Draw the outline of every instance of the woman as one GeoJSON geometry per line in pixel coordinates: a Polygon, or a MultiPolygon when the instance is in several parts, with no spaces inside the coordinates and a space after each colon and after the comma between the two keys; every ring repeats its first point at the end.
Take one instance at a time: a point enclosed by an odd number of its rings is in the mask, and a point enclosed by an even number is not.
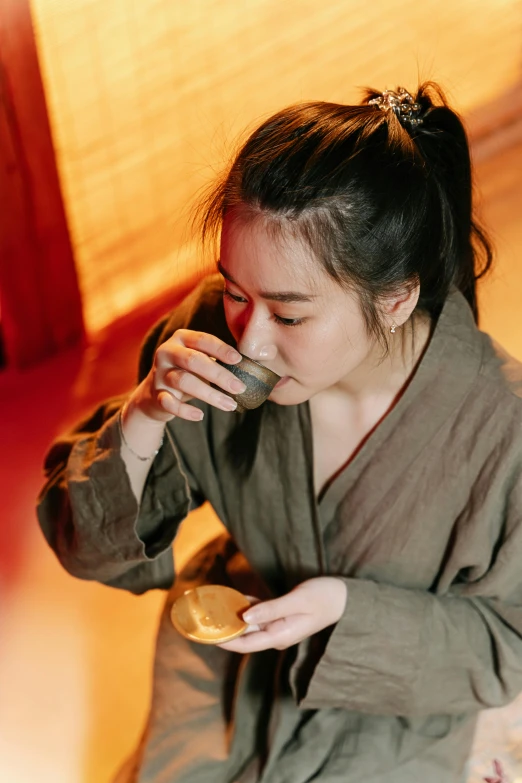
{"type": "Polygon", "coordinates": [[[516,389],[522,369],[478,330],[475,281],[491,264],[489,245],[473,220],[469,149],[462,124],[435,85],[424,84],[414,98],[404,90],[367,93],[362,106],[311,103],[287,108],[266,121],[251,135],[204,206],[203,236],[220,235],[219,274],[210,277],[147,337],[141,359],[139,384],[126,400],[109,401],[73,435],[54,446],[47,459],[49,480],[40,500],[39,517],[49,543],[70,573],[136,592],[173,585],[172,540],[189,509],[209,500],[230,533],[203,551],[170,590],[159,635],[152,711],[142,745],[119,781],[202,783],[301,783],[317,780],[333,783],[455,783],[463,781],[478,710],[510,702],[522,688],[521,526],[522,403],[516,389]],[[262,600],[244,614],[252,632],[221,647],[210,648],[184,641],[169,624],[169,606],[180,591],[197,582],[226,582],[262,600]],[[230,395],[241,390],[232,374],[214,360],[239,361],[234,347],[283,376],[266,405],[240,416],[230,395]]]}

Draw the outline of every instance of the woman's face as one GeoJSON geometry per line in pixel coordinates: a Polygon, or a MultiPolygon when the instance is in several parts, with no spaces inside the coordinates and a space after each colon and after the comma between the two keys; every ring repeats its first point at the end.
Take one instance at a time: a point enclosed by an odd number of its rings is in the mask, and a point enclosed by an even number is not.
{"type": "Polygon", "coordinates": [[[279,236],[269,230],[262,219],[247,220],[226,218],[223,228],[219,269],[225,279],[224,305],[227,323],[241,353],[263,364],[283,377],[270,396],[270,400],[283,405],[298,404],[329,388],[340,385],[355,373],[378,362],[377,355],[382,356],[382,349],[367,332],[357,295],[340,287],[322,268],[305,245],[292,237],[279,236]]]}

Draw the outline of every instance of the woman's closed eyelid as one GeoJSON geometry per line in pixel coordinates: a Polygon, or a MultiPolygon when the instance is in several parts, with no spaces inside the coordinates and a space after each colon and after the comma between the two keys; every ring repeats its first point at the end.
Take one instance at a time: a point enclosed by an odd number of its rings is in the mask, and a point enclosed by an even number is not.
{"type": "Polygon", "coordinates": [[[226,288],[223,289],[223,294],[228,297],[235,301],[240,302],[244,302],[248,301],[245,298],[238,295],[233,294],[226,288]]]}
{"type": "Polygon", "coordinates": [[[274,319],[280,324],[287,327],[292,327],[297,326],[303,323],[308,319],[304,318],[285,318],[274,313],[274,319]]]}
{"type": "MultiPolygon", "coordinates": [[[[276,322],[281,325],[287,327],[292,327],[297,326],[303,323],[308,319],[304,318],[286,318],[275,313],[273,313],[273,317],[276,322]]],[[[238,303],[246,303],[247,301],[244,297],[234,294],[229,290],[227,288],[223,288],[223,295],[238,303]]]]}

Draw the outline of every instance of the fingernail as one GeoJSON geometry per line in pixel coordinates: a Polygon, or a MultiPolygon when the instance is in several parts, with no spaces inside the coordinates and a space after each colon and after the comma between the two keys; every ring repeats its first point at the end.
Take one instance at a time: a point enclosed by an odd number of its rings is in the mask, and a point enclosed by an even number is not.
{"type": "Polygon", "coordinates": [[[242,359],[242,357],[240,353],[234,349],[230,349],[228,352],[227,357],[231,362],[236,362],[242,359]]]}
{"type": "Polygon", "coordinates": [[[246,389],[246,385],[241,381],[237,379],[233,379],[235,380],[231,381],[230,386],[233,390],[241,393],[245,391],[246,389]]]}
{"type": "Polygon", "coordinates": [[[200,421],[204,418],[204,414],[201,410],[197,409],[194,409],[191,415],[192,419],[196,421],[200,421]]]}
{"type": "Polygon", "coordinates": [[[226,410],[228,411],[232,411],[236,409],[237,407],[237,402],[231,398],[229,397],[224,397],[220,399],[220,406],[226,410]]]}
{"type": "Polygon", "coordinates": [[[256,619],[256,613],[249,610],[248,610],[244,613],[243,614],[242,619],[246,622],[250,624],[254,624],[256,619]]]}

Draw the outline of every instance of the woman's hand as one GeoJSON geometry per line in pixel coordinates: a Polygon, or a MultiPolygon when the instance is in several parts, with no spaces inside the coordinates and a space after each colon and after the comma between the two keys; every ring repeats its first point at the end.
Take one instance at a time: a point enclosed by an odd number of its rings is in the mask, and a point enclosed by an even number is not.
{"type": "Polygon", "coordinates": [[[336,577],[318,577],[306,581],[295,588],[289,593],[279,598],[259,603],[245,611],[243,618],[251,626],[244,635],[232,641],[218,646],[227,650],[242,653],[255,652],[272,648],[283,650],[293,645],[335,623],[340,619],[345,609],[347,597],[347,589],[344,581],[336,577]]]}
{"type": "Polygon", "coordinates": [[[234,364],[240,361],[241,355],[233,348],[214,336],[206,333],[180,329],[157,349],[153,366],[149,374],[134,392],[129,401],[129,411],[137,410],[150,419],[160,422],[166,422],[175,416],[191,421],[201,420],[203,415],[199,408],[186,404],[189,399],[198,399],[225,411],[232,411],[237,407],[232,397],[208,385],[213,383],[225,392],[240,393],[246,389],[245,385],[214,360],[219,359],[229,364],[234,364]]]}

